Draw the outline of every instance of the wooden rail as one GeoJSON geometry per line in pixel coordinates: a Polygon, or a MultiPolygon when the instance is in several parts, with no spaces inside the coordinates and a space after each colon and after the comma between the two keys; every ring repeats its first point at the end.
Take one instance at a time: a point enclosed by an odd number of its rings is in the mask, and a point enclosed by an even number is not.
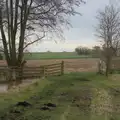
{"type": "Polygon", "coordinates": [[[44,65],[39,67],[25,67],[21,69],[22,68],[14,68],[0,67],[0,77],[1,75],[4,76],[8,76],[8,74],[13,74],[13,70],[15,73],[15,77],[27,78],[31,78],[35,77],[36,78],[41,77],[56,76],[63,75],[64,73],[64,61],[63,61],[60,63],[48,65],[44,65]]]}

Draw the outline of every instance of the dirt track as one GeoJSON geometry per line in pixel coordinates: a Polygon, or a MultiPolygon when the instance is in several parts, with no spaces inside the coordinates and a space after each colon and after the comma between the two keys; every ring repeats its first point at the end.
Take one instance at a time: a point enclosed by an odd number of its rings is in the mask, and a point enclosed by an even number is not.
{"type": "MultiPolygon", "coordinates": [[[[58,62],[64,61],[65,63],[65,72],[78,72],[87,71],[85,72],[90,71],[90,72],[94,71],[97,71],[97,63],[98,59],[93,59],[87,58],[89,59],[59,59],[45,60],[31,60],[27,61],[27,66],[37,66],[49,64],[60,63],[58,62]]],[[[5,61],[0,61],[0,65],[6,65],[5,61]]]]}

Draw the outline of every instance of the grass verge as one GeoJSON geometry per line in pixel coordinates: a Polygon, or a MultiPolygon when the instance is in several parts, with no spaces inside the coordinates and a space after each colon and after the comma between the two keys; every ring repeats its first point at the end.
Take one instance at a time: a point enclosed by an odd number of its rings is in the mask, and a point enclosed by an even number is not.
{"type": "Polygon", "coordinates": [[[18,93],[11,93],[7,95],[2,95],[1,98],[0,102],[0,106],[2,105],[3,106],[1,109],[2,115],[0,112],[1,120],[56,120],[108,120],[119,120],[120,118],[120,114],[119,116],[120,111],[118,106],[120,106],[120,90],[119,92],[120,85],[120,81],[118,80],[115,81],[111,78],[113,77],[107,78],[103,76],[97,75],[94,73],[70,73],[72,74],[67,74],[63,76],[57,77],[51,77],[46,80],[41,81],[39,84],[35,84],[18,93]],[[18,101],[22,101],[25,100],[29,102],[29,103],[33,105],[29,107],[17,107],[13,105],[18,101]],[[56,105],[56,107],[52,108],[52,107],[48,110],[41,110],[41,107],[43,107],[45,103],[52,103],[56,105]],[[2,110],[5,106],[3,105],[6,105],[7,110],[2,110]],[[21,112],[18,113],[12,112],[16,110],[21,112]],[[8,106],[11,104],[13,106],[8,106]],[[4,101],[6,98],[6,102],[4,101]]]}

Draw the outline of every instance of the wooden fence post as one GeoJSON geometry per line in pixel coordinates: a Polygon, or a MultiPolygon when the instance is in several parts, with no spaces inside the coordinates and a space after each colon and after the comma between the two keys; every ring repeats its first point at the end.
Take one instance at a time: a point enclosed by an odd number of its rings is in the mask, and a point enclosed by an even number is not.
{"type": "Polygon", "coordinates": [[[44,65],[43,68],[43,76],[46,77],[46,69],[44,65]]]}
{"type": "Polygon", "coordinates": [[[61,66],[61,75],[64,75],[64,61],[62,61],[61,66]]]}

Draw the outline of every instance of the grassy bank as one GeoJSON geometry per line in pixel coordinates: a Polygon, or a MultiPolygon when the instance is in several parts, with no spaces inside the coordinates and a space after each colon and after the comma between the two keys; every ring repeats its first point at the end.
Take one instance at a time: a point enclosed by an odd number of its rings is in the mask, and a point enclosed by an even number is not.
{"type": "Polygon", "coordinates": [[[0,113],[0,116],[4,116],[0,119],[3,120],[15,120],[119,120],[120,118],[120,114],[119,116],[120,110],[119,108],[120,104],[120,92],[119,90],[120,86],[119,75],[115,76],[111,76],[110,78],[105,78],[107,77],[97,75],[94,73],[73,73],[58,77],[52,77],[47,79],[49,80],[43,80],[42,82],[32,85],[33,86],[28,88],[24,90],[22,90],[19,94],[17,93],[12,93],[8,95],[2,95],[1,98],[0,102],[0,106],[2,105],[1,111],[6,113],[4,115],[0,113]],[[32,106],[26,107],[16,107],[14,106],[15,102],[22,101],[25,100],[31,104],[32,104],[32,106]],[[41,106],[42,108],[44,103],[50,103],[48,102],[56,104],[56,108],[51,108],[48,110],[41,110],[41,106]],[[3,110],[5,104],[7,108],[9,104],[13,104],[13,105],[6,110],[6,109],[3,110]],[[15,110],[20,111],[20,113],[14,113],[15,110]],[[9,112],[4,112],[7,111],[9,112]]]}

